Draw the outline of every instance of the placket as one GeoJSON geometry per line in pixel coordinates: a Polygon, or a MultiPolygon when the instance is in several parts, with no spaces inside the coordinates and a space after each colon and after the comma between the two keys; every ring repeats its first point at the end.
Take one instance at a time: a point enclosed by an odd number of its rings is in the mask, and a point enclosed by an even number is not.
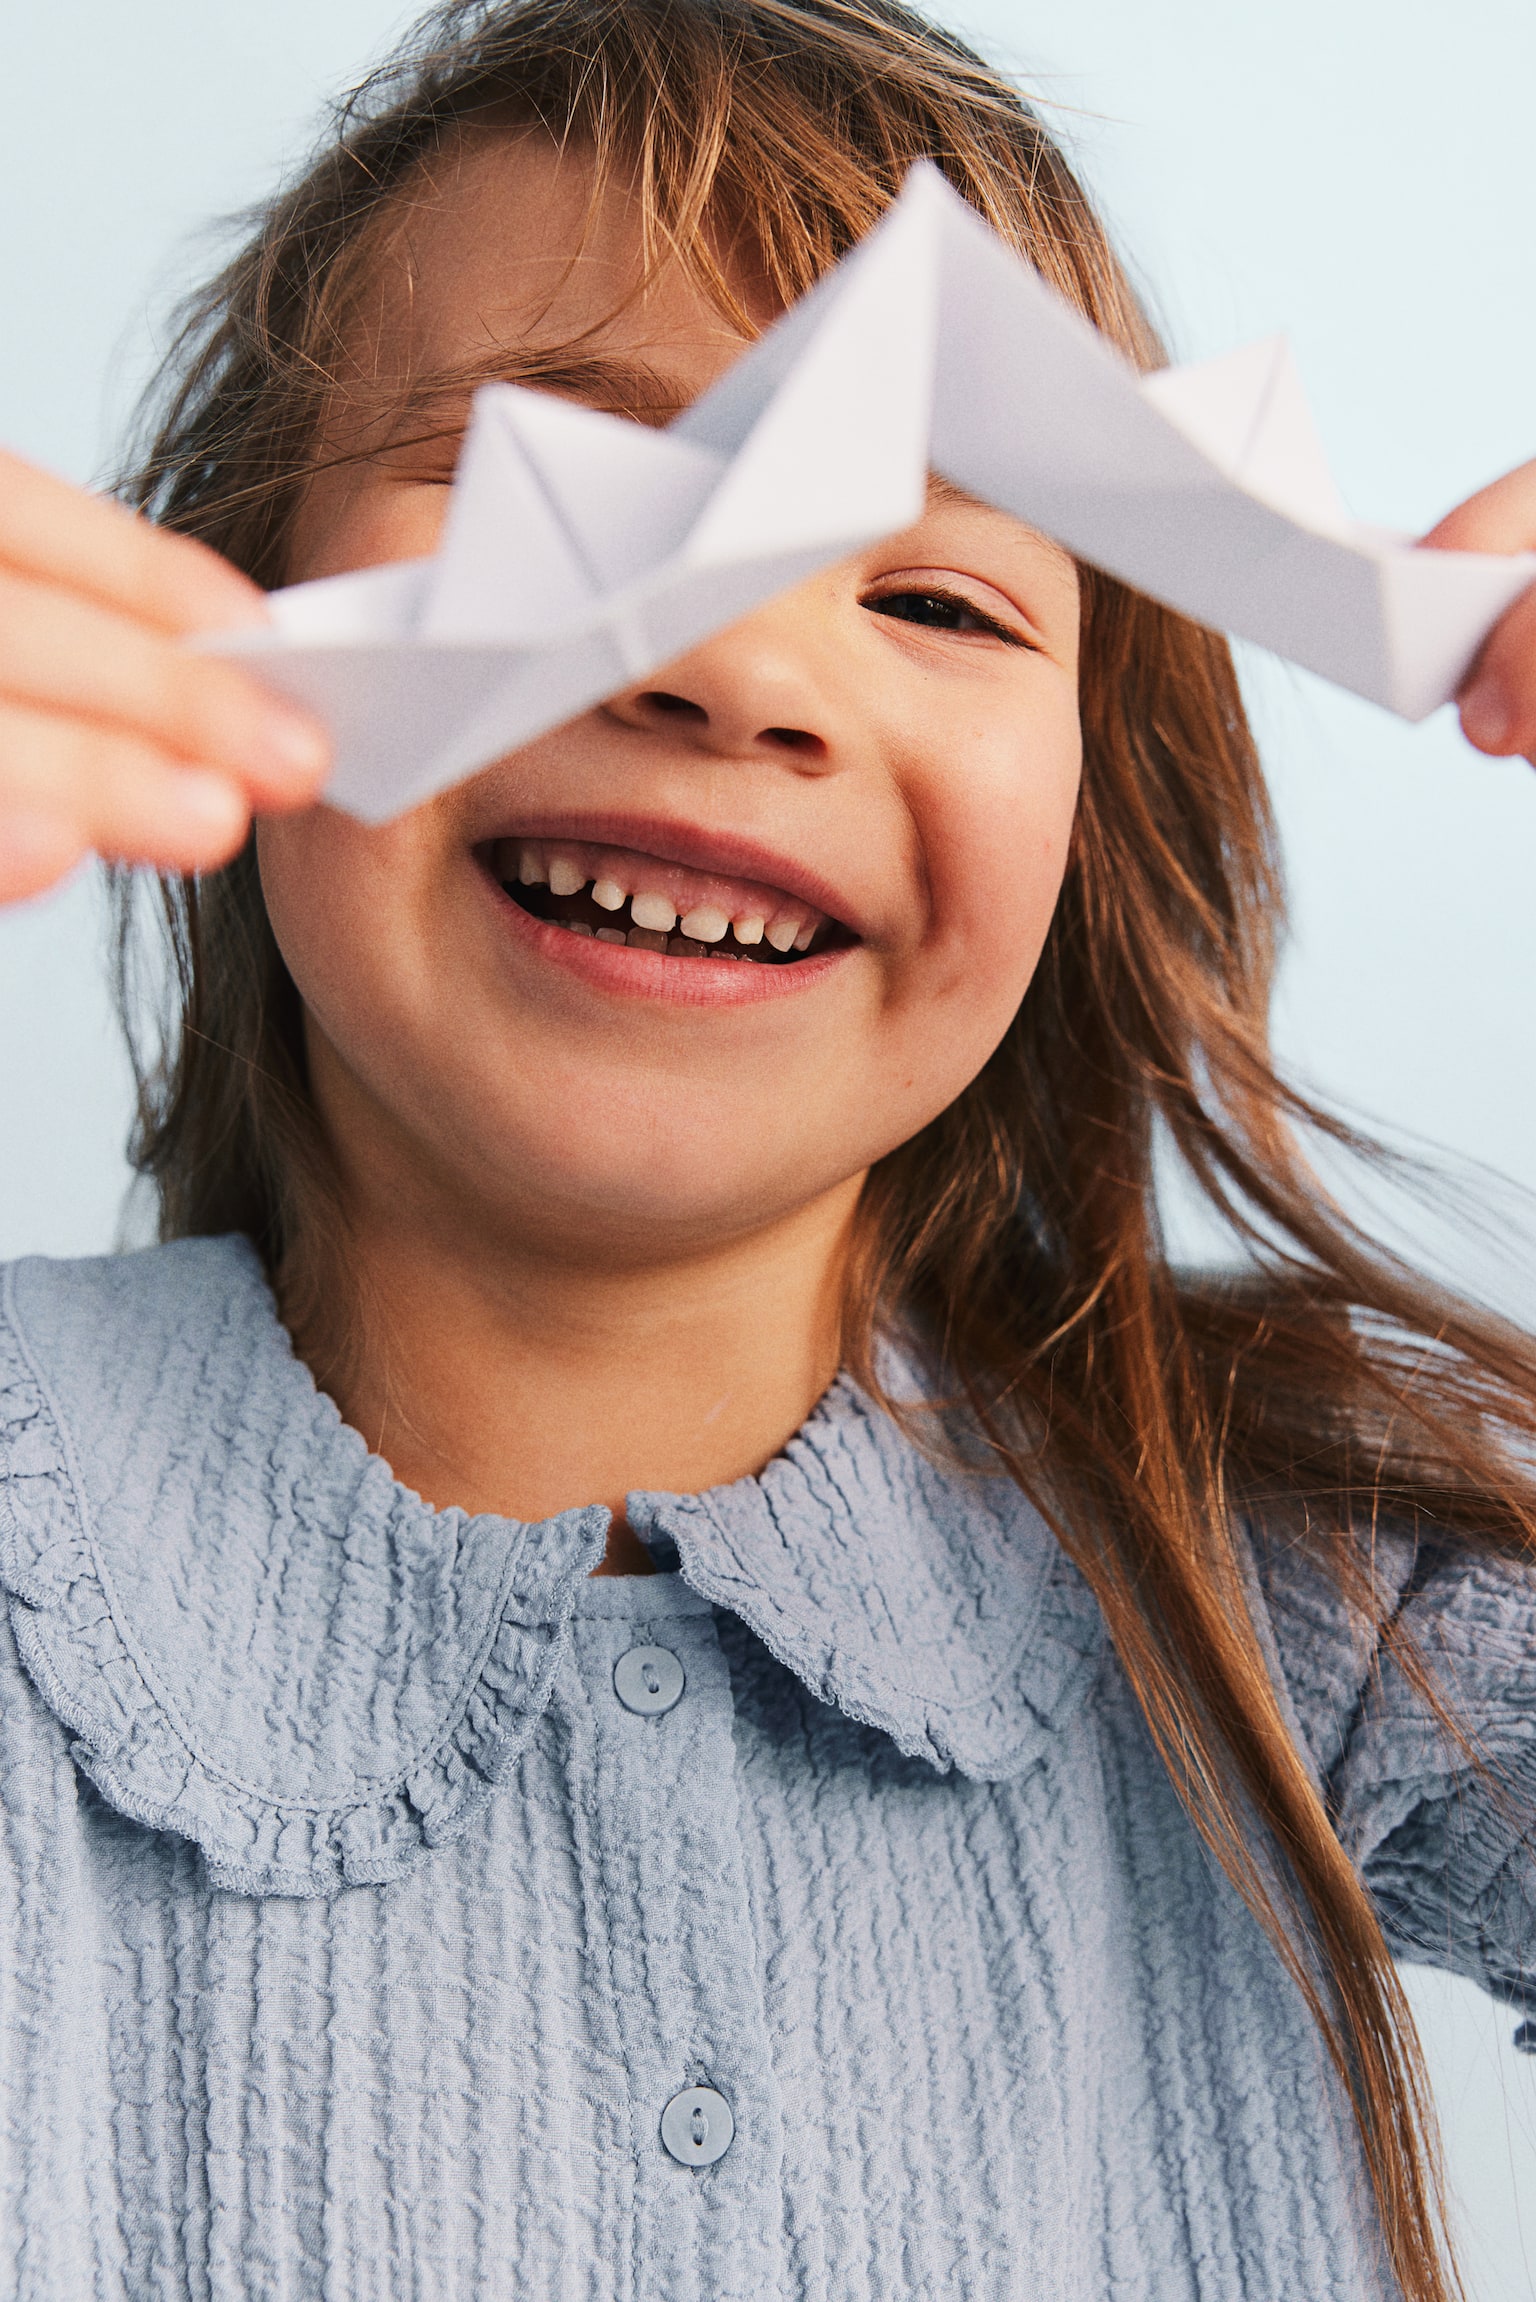
{"type": "Polygon", "coordinates": [[[611,2265],[614,2302],[764,2302],[785,2292],[781,2112],[767,2029],[760,1949],[752,1922],[743,1852],[730,1677],[710,1606],[672,1573],[588,1581],[555,1697],[555,1721],[565,1729],[571,1810],[586,1899],[591,2012],[606,2009],[610,2048],[628,2074],[635,2175],[632,2226],[611,2265]],[[735,2130],[727,2148],[710,2163],[680,2163],[675,2147],[712,2149],[724,2129],[718,2106],[697,2087],[724,2099],[735,2130]]]}

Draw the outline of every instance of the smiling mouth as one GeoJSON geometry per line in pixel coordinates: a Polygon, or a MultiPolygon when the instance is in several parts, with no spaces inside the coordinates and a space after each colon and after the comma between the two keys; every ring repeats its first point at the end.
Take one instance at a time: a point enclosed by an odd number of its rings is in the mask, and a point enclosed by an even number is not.
{"type": "Polygon", "coordinates": [[[481,852],[485,865],[507,895],[527,913],[576,935],[672,958],[730,960],[781,968],[857,939],[837,921],[798,898],[763,884],[695,871],[634,851],[602,844],[558,839],[508,838],[490,842],[481,852]]]}

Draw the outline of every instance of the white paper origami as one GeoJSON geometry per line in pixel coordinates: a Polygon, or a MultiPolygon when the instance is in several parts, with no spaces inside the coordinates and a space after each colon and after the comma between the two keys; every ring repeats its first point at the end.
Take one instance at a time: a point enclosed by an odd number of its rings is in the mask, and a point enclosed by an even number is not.
{"type": "Polygon", "coordinates": [[[1284,339],[1142,378],[923,163],[878,227],[668,429],[657,430],[522,387],[490,384],[477,394],[437,555],[297,586],[273,595],[271,628],[199,643],[249,660],[274,686],[316,708],[334,732],[337,762],[326,796],[366,820],[385,820],[648,674],[780,591],[918,518],[930,467],[1093,564],[1201,622],[1254,641],[1412,720],[1452,695],[1491,624],[1536,575],[1536,558],[1436,552],[1349,519],[1333,487],[1284,339]]]}

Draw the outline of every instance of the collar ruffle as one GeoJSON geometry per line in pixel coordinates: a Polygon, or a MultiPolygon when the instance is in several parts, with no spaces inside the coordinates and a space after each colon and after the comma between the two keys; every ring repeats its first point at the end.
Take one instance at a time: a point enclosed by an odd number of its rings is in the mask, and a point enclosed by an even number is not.
{"type": "MultiPolygon", "coordinates": [[[[15,1265],[0,1299],[0,1574],[24,1668],[71,1735],[74,1760],[113,1807],[132,1820],[195,1841],[215,1887],[242,1893],[308,1895],[392,1879],[462,1831],[516,1762],[549,1698],[579,1591],[604,1546],[606,1512],[577,1509],[536,1525],[430,1507],[398,1483],[296,1360],[250,1245],[224,1238],[92,1262],[15,1265]]],[[[1085,1696],[1104,1643],[1099,1609],[1039,1517],[1011,1485],[936,1468],[848,1381],[838,1381],[791,1444],[760,1476],[698,1497],[633,1496],[631,1520],[705,1599],[735,1612],[822,1699],[889,1734],[903,1752],[990,1781],[1031,1765],[1085,1696]]]]}
{"type": "Polygon", "coordinates": [[[1040,1516],[1010,1480],[966,1476],[928,1460],[854,1383],[840,1377],[787,1448],[759,1475],[698,1496],[632,1496],[628,1516],[648,1541],[674,1546],[684,1579],[711,1601],[734,1612],[821,1700],[888,1734],[904,1754],[989,1782],[1014,1777],[1035,1762],[1084,1697],[1104,1647],[1104,1627],[1097,1604],[1040,1516]]]}
{"type": "Polygon", "coordinates": [[[39,1692],[72,1733],[75,1763],[124,1816],[197,1842],[214,1885],[242,1893],[308,1895],[390,1879],[463,1830],[514,1762],[547,1701],[578,1587],[604,1547],[607,1513],[575,1510],[540,1526],[431,1508],[396,1482],[295,1359],[252,1250],[241,1240],[197,1241],[106,1262],[15,1267],[0,1312],[0,1570],[22,1659],[39,1692]]]}

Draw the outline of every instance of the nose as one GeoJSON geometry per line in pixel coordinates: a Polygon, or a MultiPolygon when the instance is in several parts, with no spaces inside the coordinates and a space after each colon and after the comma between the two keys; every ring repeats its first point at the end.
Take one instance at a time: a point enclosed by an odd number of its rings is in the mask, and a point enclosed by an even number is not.
{"type": "Polygon", "coordinates": [[[612,717],[637,730],[659,733],[721,758],[790,757],[796,766],[814,769],[826,765],[832,752],[832,713],[805,647],[799,643],[787,616],[763,610],[674,660],[654,683],[638,684],[611,699],[605,708],[612,717]]]}

